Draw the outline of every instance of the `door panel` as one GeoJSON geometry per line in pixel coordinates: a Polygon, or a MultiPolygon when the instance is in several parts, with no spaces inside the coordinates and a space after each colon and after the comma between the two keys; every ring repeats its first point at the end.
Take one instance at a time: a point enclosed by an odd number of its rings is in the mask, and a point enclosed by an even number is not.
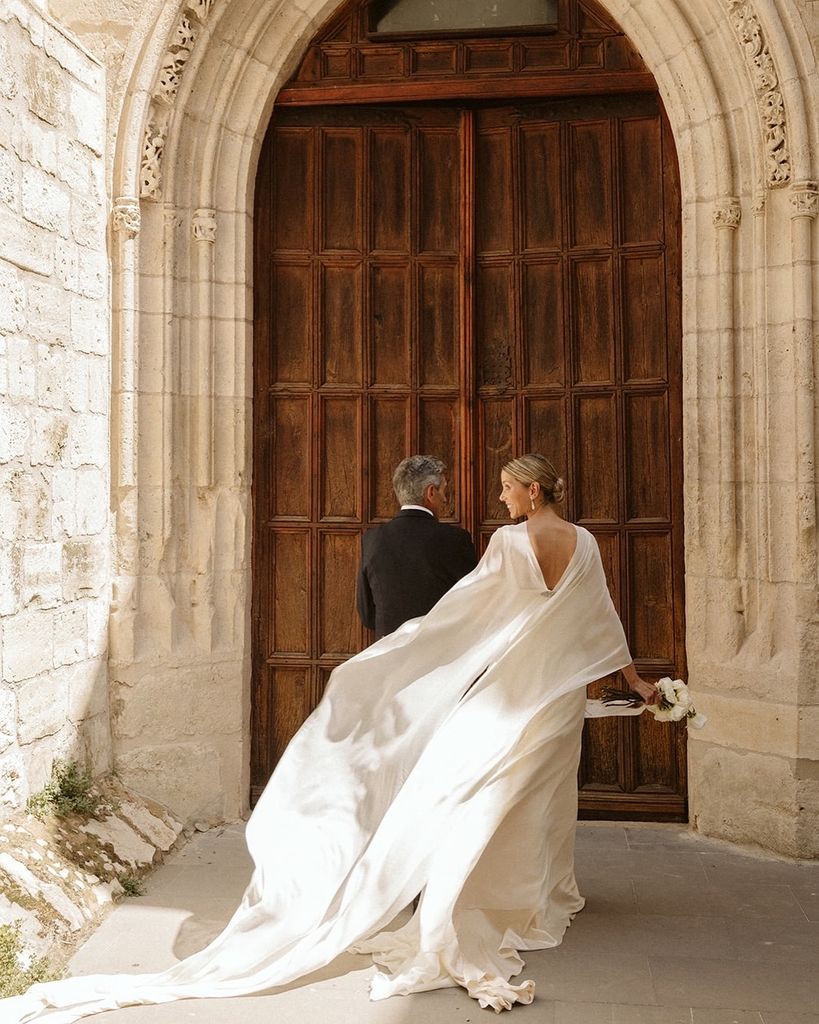
{"type": "MultiPolygon", "coordinates": [[[[332,668],[369,641],[354,613],[354,592],[361,530],[394,514],[391,476],[397,461],[414,451],[430,451],[446,460],[454,484],[449,519],[473,530],[480,551],[507,513],[496,497],[502,464],[527,449],[547,452],[568,482],[567,516],[595,532],[612,594],[640,668],[648,678],[684,673],[680,422],[679,203],[673,145],[654,94],[445,108],[421,106],[285,110],[276,113],[263,150],[257,186],[254,588],[253,784],[257,794],[293,730],[317,702],[332,668]]],[[[581,811],[590,816],[685,818],[684,731],[643,718],[588,723],[580,774],[581,811]]]]}

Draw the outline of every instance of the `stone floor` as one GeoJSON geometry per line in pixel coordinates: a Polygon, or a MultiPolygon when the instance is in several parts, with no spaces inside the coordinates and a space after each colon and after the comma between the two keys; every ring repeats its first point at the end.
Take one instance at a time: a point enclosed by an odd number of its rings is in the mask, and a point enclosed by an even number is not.
{"type": "MultiPolygon", "coordinates": [[[[682,827],[583,823],[577,837],[577,874],[588,903],[558,949],[528,954],[524,976],[536,980],[537,994],[532,1006],[515,1008],[514,1015],[533,1024],[819,1024],[819,862],[797,863],[758,857],[719,843],[692,836],[682,827]]],[[[149,878],[146,895],[121,904],[77,953],[69,966],[72,973],[149,971],[159,969],[200,948],[215,934],[234,908],[251,871],[239,824],[200,835],[149,878]]],[[[203,1024],[461,1024],[492,1019],[458,988],[369,1003],[366,984],[373,969],[366,957],[346,955],[325,970],[275,994],[231,1000],[189,1001],[154,1007],[135,1007],[98,1016],[99,1024],[166,1024],[193,1021],[203,1024]]]]}

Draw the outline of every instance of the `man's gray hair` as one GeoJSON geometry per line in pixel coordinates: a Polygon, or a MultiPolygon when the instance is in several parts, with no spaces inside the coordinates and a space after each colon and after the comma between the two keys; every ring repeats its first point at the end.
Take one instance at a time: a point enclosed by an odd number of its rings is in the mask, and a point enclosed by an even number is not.
{"type": "Polygon", "coordinates": [[[396,469],[393,476],[393,485],[396,496],[401,505],[415,504],[419,505],[423,503],[424,492],[430,484],[439,487],[445,475],[446,466],[441,460],[431,456],[421,455],[413,455],[403,460],[396,469]]]}

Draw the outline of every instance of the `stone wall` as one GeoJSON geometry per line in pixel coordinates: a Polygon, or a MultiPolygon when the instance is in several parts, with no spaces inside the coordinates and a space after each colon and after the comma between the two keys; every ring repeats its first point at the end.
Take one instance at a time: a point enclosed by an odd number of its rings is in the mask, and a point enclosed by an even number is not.
{"type": "Polygon", "coordinates": [[[56,756],[82,760],[96,773],[109,768],[112,754],[108,711],[107,634],[110,598],[109,427],[110,386],[109,279],[106,246],[106,191],[104,174],[105,74],[103,67],[29,0],[5,0],[0,7],[0,633],[2,640],[0,695],[0,802],[17,807],[46,781],[56,756]]]}

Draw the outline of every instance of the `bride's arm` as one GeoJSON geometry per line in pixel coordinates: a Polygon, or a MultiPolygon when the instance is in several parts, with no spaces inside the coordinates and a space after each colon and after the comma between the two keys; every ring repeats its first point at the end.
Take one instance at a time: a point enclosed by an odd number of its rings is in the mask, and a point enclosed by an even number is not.
{"type": "Polygon", "coordinates": [[[635,691],[641,695],[647,704],[652,704],[657,702],[659,695],[655,686],[642,679],[637,672],[633,662],[621,670],[631,690],[635,691]]]}

